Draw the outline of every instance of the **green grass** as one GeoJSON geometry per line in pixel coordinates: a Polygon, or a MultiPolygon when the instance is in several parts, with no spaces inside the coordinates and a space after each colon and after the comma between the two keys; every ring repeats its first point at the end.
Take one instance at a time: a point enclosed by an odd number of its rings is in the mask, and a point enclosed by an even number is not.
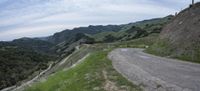
{"type": "Polygon", "coordinates": [[[92,36],[93,39],[94,37],[95,41],[103,41],[105,37],[105,36],[110,35],[114,35],[112,36],[117,37],[115,36],[117,32],[101,32],[103,33],[99,33],[92,36]]]}
{"type": "Polygon", "coordinates": [[[104,76],[103,77],[103,72],[104,70],[107,74],[107,80],[112,81],[110,82],[115,83],[115,86],[119,88],[117,89],[128,91],[141,91],[141,89],[137,86],[133,84],[126,79],[115,70],[112,65],[111,61],[107,59],[107,54],[109,51],[108,49],[120,48],[124,47],[135,48],[144,48],[145,46],[149,46],[153,44],[158,36],[157,34],[154,34],[147,37],[137,39],[133,40],[120,42],[110,43],[102,43],[90,45],[90,47],[88,48],[83,46],[78,52],[75,53],[76,55],[71,56],[70,60],[75,58],[76,60],[80,55],[78,54],[82,54],[84,53],[79,51],[88,51],[86,50],[90,49],[91,55],[80,64],[73,68],[67,71],[60,71],[51,76],[44,82],[34,84],[33,86],[26,89],[25,91],[96,91],[105,91],[104,84],[105,86],[106,80],[104,76]],[[106,49],[107,51],[104,50],[106,49]]]}
{"type": "Polygon", "coordinates": [[[75,63],[80,59],[87,55],[88,53],[94,50],[95,49],[90,48],[85,45],[81,45],[79,50],[74,51],[70,56],[69,55],[67,61],[61,65],[56,65],[52,68],[50,72],[48,72],[48,74],[46,72],[46,75],[49,75],[49,74],[54,73],[58,71],[71,66],[75,63]]]}
{"type": "Polygon", "coordinates": [[[104,85],[105,85],[107,80],[108,80],[114,83],[120,90],[133,91],[141,91],[141,89],[137,86],[133,85],[132,83],[128,81],[117,72],[116,72],[112,66],[112,65],[111,61],[107,59],[107,53],[110,51],[97,51],[93,53],[80,64],[75,67],[70,69],[66,71],[60,71],[55,74],[56,75],[51,76],[44,82],[38,83],[29,88],[28,88],[24,91],[96,91],[105,91],[104,89],[104,85]],[[106,79],[103,74],[103,71],[105,71],[108,78],[106,79]]]}
{"type": "Polygon", "coordinates": [[[195,44],[189,48],[184,48],[180,46],[179,45],[179,50],[182,50],[180,51],[177,50],[177,46],[172,46],[174,45],[170,44],[168,40],[160,39],[158,39],[155,43],[146,50],[145,51],[145,52],[159,56],[166,57],[166,56],[169,57],[182,60],[183,61],[193,62],[196,63],[200,63],[200,49],[197,45],[197,47],[195,47],[195,44]]]}
{"type": "Polygon", "coordinates": [[[158,34],[152,34],[146,37],[135,39],[127,41],[122,41],[109,44],[112,45],[116,48],[146,48],[144,47],[149,46],[153,45],[153,44],[156,40],[158,38],[158,34]]]}
{"type": "Polygon", "coordinates": [[[173,50],[170,46],[167,40],[164,40],[158,39],[155,43],[146,50],[144,50],[148,53],[157,55],[162,56],[169,56],[173,51],[173,50]]]}

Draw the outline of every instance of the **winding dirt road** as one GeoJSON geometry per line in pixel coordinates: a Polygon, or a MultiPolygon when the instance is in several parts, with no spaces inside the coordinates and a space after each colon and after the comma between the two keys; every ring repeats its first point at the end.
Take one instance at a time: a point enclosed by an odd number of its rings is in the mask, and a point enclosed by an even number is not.
{"type": "Polygon", "coordinates": [[[191,63],[173,59],[165,58],[160,57],[148,54],[143,52],[143,49],[129,48],[122,48],[120,49],[116,49],[109,53],[108,57],[112,60],[114,68],[125,77],[135,84],[139,85],[140,86],[145,90],[143,91],[200,91],[200,64],[191,63]]]}

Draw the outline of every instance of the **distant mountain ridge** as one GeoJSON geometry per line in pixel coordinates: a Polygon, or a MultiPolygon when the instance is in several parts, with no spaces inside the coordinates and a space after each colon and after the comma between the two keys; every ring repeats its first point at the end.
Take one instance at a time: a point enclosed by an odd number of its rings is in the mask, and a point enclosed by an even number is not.
{"type": "Polygon", "coordinates": [[[91,34],[91,35],[103,32],[113,31],[114,32],[120,31],[119,30],[123,27],[119,25],[109,25],[105,26],[101,25],[93,26],[91,25],[87,27],[82,27],[71,29],[73,30],[68,30],[68,29],[61,32],[55,33],[54,35],[47,37],[47,39],[46,40],[52,43],[53,43],[57,44],[61,42],[65,41],[69,42],[67,41],[72,41],[75,35],[79,33],[87,34],[91,34]]]}
{"type": "Polygon", "coordinates": [[[108,40],[107,38],[113,38],[113,41],[109,40],[111,42],[116,41],[125,41],[133,39],[142,37],[147,36],[153,33],[160,33],[162,29],[165,25],[171,21],[174,16],[172,15],[167,16],[162,18],[148,19],[150,20],[139,21],[134,23],[124,24],[120,26],[123,26],[120,31],[116,32],[111,32],[113,31],[100,33],[94,35],[93,37],[96,41],[100,41],[105,42],[104,40],[108,40]]]}
{"type": "Polygon", "coordinates": [[[46,55],[46,53],[53,54],[55,53],[53,49],[52,51],[52,47],[55,46],[54,44],[49,42],[38,39],[32,38],[19,38],[21,39],[16,39],[11,42],[14,44],[25,48],[34,50],[41,53],[45,53],[46,55]]]}
{"type": "Polygon", "coordinates": [[[82,43],[86,43],[105,42],[124,41],[142,37],[147,36],[152,33],[160,33],[162,29],[162,27],[168,23],[174,17],[171,15],[161,18],[150,19],[148,20],[140,21],[133,23],[118,25],[94,25],[96,26],[91,25],[87,27],[80,27],[69,30],[69,29],[64,30],[56,33],[51,36],[38,38],[22,38],[11,41],[16,44],[24,47],[29,48],[41,53],[54,54],[58,56],[65,56],[67,55],[73,51],[75,47],[82,43]],[[67,54],[66,55],[62,55],[65,54],[67,54]]]}

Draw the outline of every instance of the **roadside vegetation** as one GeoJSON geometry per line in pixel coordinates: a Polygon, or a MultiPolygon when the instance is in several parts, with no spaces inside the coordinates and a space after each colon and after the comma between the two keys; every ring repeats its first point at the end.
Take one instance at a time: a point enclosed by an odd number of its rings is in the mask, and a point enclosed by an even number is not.
{"type": "MultiPolygon", "coordinates": [[[[187,48],[180,50],[183,52],[177,53],[177,48],[172,46],[169,42],[170,41],[166,40],[162,39],[162,40],[158,38],[154,44],[148,48],[147,48],[146,52],[152,54],[164,57],[169,57],[179,59],[185,61],[193,62],[196,63],[200,63],[200,48],[198,46],[200,45],[197,43],[195,43],[192,48],[187,48]]],[[[181,47],[182,46],[178,47],[181,48],[181,47]]]]}
{"type": "Polygon", "coordinates": [[[149,47],[146,51],[147,52],[151,54],[153,54],[161,56],[167,56],[171,54],[173,50],[171,50],[173,49],[168,46],[170,46],[167,41],[168,40],[163,40],[157,39],[157,40],[153,45],[149,47]]]}
{"type": "MultiPolygon", "coordinates": [[[[111,61],[107,59],[107,55],[112,49],[119,48],[129,47],[130,48],[144,48],[153,44],[155,39],[158,37],[158,34],[153,34],[147,37],[141,38],[139,38],[134,40],[118,42],[110,43],[100,43],[89,45],[82,45],[80,49],[80,51],[75,52],[67,61],[66,63],[70,63],[70,60],[75,59],[80,59],[79,54],[83,55],[82,51],[87,51],[83,53],[85,56],[88,52],[91,55],[79,64],[75,66],[75,67],[68,70],[62,70],[63,68],[61,69],[53,75],[49,77],[46,81],[38,83],[33,84],[31,87],[25,89],[25,91],[58,91],[56,90],[63,91],[141,91],[141,87],[137,86],[130,82],[116,71],[113,67],[111,61]]],[[[75,63],[74,61],[73,64],[75,63]]]]}
{"type": "MultiPolygon", "coordinates": [[[[106,49],[102,50],[98,50],[91,53],[91,55],[75,67],[68,70],[62,70],[58,72],[54,75],[49,77],[47,80],[47,81],[36,84],[31,87],[26,89],[25,91],[58,91],[56,90],[63,91],[114,91],[118,90],[133,91],[141,91],[141,89],[137,86],[128,81],[113,68],[112,65],[111,61],[107,59],[107,53],[111,50],[106,49]]],[[[95,47],[97,46],[92,46],[95,47]]]]}

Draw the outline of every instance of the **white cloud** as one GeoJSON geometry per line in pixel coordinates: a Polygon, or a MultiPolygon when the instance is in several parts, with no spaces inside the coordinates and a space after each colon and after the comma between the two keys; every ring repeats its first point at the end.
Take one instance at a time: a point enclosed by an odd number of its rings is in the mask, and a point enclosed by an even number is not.
{"type": "Polygon", "coordinates": [[[181,8],[189,6],[190,0],[19,0],[23,2],[14,1],[9,5],[4,2],[0,2],[0,4],[5,4],[7,7],[0,9],[0,40],[10,40],[12,39],[26,36],[27,37],[32,37],[49,35],[67,28],[71,28],[81,26],[104,24],[119,24],[132,22],[140,20],[159,17],[163,17],[170,14],[173,14],[177,11],[181,10],[181,8]],[[13,36],[5,37],[9,35],[13,36]]]}
{"type": "Polygon", "coordinates": [[[24,27],[20,27],[12,30],[0,32],[0,39],[3,40],[11,40],[15,38],[28,37],[39,37],[46,36],[52,34],[61,30],[63,30],[67,27],[70,28],[74,27],[73,25],[69,26],[71,25],[66,26],[68,25],[57,25],[53,24],[55,25],[38,26],[34,27],[30,26],[24,27]]]}

